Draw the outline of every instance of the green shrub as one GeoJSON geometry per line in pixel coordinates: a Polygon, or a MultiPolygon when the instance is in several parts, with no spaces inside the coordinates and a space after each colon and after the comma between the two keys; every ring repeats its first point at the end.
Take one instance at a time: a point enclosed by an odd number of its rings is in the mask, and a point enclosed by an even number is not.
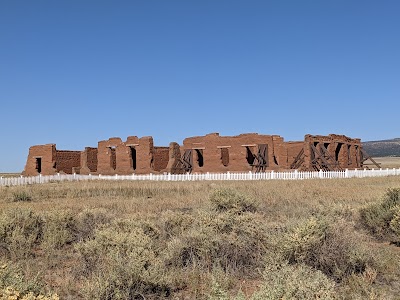
{"type": "Polygon", "coordinates": [[[15,259],[26,258],[34,254],[32,251],[34,246],[39,244],[41,240],[43,229],[43,221],[41,217],[30,209],[22,208],[14,208],[5,211],[0,214],[0,244],[7,249],[10,258],[15,259]]]}
{"type": "Polygon", "coordinates": [[[305,222],[296,227],[291,231],[286,234],[284,239],[281,243],[280,246],[284,256],[290,263],[304,262],[313,260],[315,253],[314,254],[315,248],[321,247],[325,240],[328,226],[327,221],[319,219],[313,217],[305,222]]]}
{"type": "Polygon", "coordinates": [[[391,231],[389,226],[390,222],[393,217],[393,213],[392,209],[387,209],[381,204],[374,204],[360,210],[360,215],[362,224],[377,238],[382,239],[387,238],[390,234],[391,231]]]}
{"type": "Polygon", "coordinates": [[[16,202],[29,202],[33,200],[31,195],[29,194],[25,191],[21,191],[17,192],[14,192],[13,195],[13,201],[16,202]]]}
{"type": "Polygon", "coordinates": [[[207,299],[210,300],[246,300],[246,298],[244,294],[240,289],[235,296],[230,297],[226,290],[222,287],[218,281],[213,278],[211,286],[211,290],[209,294],[207,299]]]}
{"type": "Polygon", "coordinates": [[[388,189],[385,195],[384,200],[382,204],[384,207],[389,209],[394,207],[398,205],[400,205],[400,188],[391,188],[393,189],[388,189]]]}
{"type": "Polygon", "coordinates": [[[47,214],[45,218],[45,223],[43,235],[43,245],[45,249],[59,249],[66,245],[76,241],[77,229],[77,223],[73,212],[63,210],[65,211],[58,211],[47,214]]]}
{"type": "Polygon", "coordinates": [[[214,191],[210,196],[211,210],[191,213],[165,213],[160,220],[160,227],[167,240],[166,248],[164,252],[166,265],[178,268],[211,271],[216,268],[221,268],[224,272],[237,275],[241,274],[254,275],[259,267],[263,266],[263,256],[267,250],[267,234],[263,216],[256,212],[257,202],[229,189],[214,191]]]}
{"type": "Polygon", "coordinates": [[[176,236],[167,244],[167,262],[177,267],[184,268],[197,268],[205,270],[210,270],[216,266],[220,267],[226,272],[242,274],[254,272],[256,268],[262,266],[262,258],[266,251],[267,237],[262,218],[260,215],[249,213],[244,213],[240,215],[228,212],[215,214],[211,212],[203,212],[194,217],[191,227],[178,236],[176,236]]]}
{"type": "Polygon", "coordinates": [[[209,199],[214,209],[219,212],[225,212],[229,211],[233,213],[237,213],[238,214],[246,212],[256,212],[259,204],[256,200],[248,197],[234,190],[230,189],[219,189],[212,192],[209,199]]]}
{"type": "MultiPolygon", "coordinates": [[[[335,294],[335,282],[329,278],[320,271],[303,264],[291,265],[285,262],[269,261],[266,266],[263,275],[263,280],[258,289],[247,299],[252,300],[263,300],[300,299],[308,300],[309,299],[336,299],[335,294]]],[[[211,289],[207,300],[244,300],[246,297],[241,290],[234,296],[230,297],[226,290],[221,285],[218,281],[213,278],[211,289]]]]}
{"type": "Polygon", "coordinates": [[[137,222],[127,221],[116,221],[106,228],[96,230],[93,239],[78,243],[76,247],[80,255],[83,266],[81,271],[83,276],[88,278],[84,290],[84,296],[88,299],[134,299],[143,295],[147,298],[155,296],[160,297],[169,295],[170,289],[168,279],[163,270],[161,262],[158,258],[153,248],[153,244],[151,238],[144,233],[143,229],[138,226],[137,222]]]}
{"type": "Polygon", "coordinates": [[[57,294],[42,295],[42,294],[35,295],[35,293],[31,292],[25,294],[11,287],[7,287],[3,289],[0,289],[0,299],[15,300],[59,300],[59,298],[57,294]]]}
{"type": "Polygon", "coordinates": [[[348,300],[377,300],[396,299],[398,298],[393,298],[383,290],[381,289],[380,285],[373,284],[377,275],[376,271],[368,267],[362,274],[353,274],[347,278],[339,287],[337,290],[337,294],[339,299],[348,300]]]}
{"type": "Polygon", "coordinates": [[[178,211],[172,211],[168,210],[163,212],[160,218],[159,223],[160,230],[163,238],[167,240],[182,234],[193,226],[193,222],[195,221],[195,217],[191,214],[178,211]]]}
{"type": "Polygon", "coordinates": [[[304,223],[301,224],[286,234],[279,245],[282,255],[290,264],[302,263],[321,271],[326,275],[335,280],[340,281],[351,274],[356,273],[362,273],[365,269],[367,265],[374,263],[373,257],[369,255],[366,250],[361,247],[362,242],[355,232],[351,230],[351,225],[341,220],[337,220],[330,225],[326,220],[313,217],[304,223]]]}
{"type": "MultiPolygon", "coordinates": [[[[19,269],[16,265],[4,263],[3,261],[0,261],[0,290],[4,290],[4,294],[6,288],[11,287],[19,292],[19,294],[25,295],[30,292],[37,294],[43,291],[44,286],[41,282],[38,277],[27,279],[24,275],[20,268],[19,269]]],[[[5,299],[14,299],[10,297],[5,299]]],[[[1,296],[0,295],[0,299],[4,299],[1,296]]]]}
{"type": "Polygon", "coordinates": [[[302,264],[293,265],[282,263],[271,262],[266,266],[263,283],[259,289],[252,295],[251,300],[280,299],[335,299],[334,292],[335,282],[329,278],[320,271],[316,270],[309,266],[302,264]]]}
{"type": "Polygon", "coordinates": [[[208,300],[229,300],[228,294],[221,286],[218,281],[213,278],[210,295],[209,294],[208,300]]]}
{"type": "Polygon", "coordinates": [[[392,231],[394,235],[394,241],[396,244],[400,244],[400,205],[393,209],[394,212],[393,217],[390,222],[390,228],[392,231]]]}
{"type": "Polygon", "coordinates": [[[373,204],[360,210],[360,219],[362,224],[366,228],[376,237],[380,239],[386,239],[393,240],[393,230],[390,224],[395,215],[398,206],[400,206],[400,189],[389,189],[386,193],[381,203],[373,204]]]}
{"type": "Polygon", "coordinates": [[[77,214],[75,212],[68,210],[50,212],[44,215],[45,223],[43,235],[43,247],[48,250],[55,249],[60,249],[66,245],[67,245],[93,237],[95,229],[100,226],[110,222],[111,218],[105,209],[86,209],[77,214]]]}

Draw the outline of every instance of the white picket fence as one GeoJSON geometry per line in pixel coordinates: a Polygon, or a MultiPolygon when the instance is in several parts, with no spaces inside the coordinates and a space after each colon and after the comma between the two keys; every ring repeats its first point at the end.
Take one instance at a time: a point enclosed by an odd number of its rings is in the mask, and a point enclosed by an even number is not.
{"type": "Polygon", "coordinates": [[[302,172],[297,170],[285,172],[274,172],[274,171],[262,173],[244,172],[246,173],[214,173],[192,174],[171,174],[123,175],[115,175],[111,176],[99,175],[59,174],[55,175],[24,177],[0,177],[0,186],[10,186],[34,184],[61,181],[74,181],[97,180],[113,180],[158,181],[217,181],[236,180],[240,181],[245,180],[293,180],[316,179],[351,178],[379,177],[400,175],[400,169],[391,169],[354,170],[336,171],[316,171],[302,172]]]}

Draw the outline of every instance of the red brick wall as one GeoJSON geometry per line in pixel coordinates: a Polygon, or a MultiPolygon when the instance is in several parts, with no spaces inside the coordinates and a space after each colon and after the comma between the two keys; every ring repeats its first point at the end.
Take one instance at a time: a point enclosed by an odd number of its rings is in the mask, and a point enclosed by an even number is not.
{"type": "Polygon", "coordinates": [[[154,147],[153,154],[153,166],[154,170],[158,172],[163,170],[167,168],[168,163],[169,159],[169,147],[154,147]]]}
{"type": "Polygon", "coordinates": [[[300,150],[304,149],[304,161],[301,170],[312,170],[311,145],[315,144],[319,147],[324,144],[333,158],[337,158],[341,168],[347,168],[352,169],[361,167],[360,157],[361,143],[360,139],[354,139],[341,135],[318,136],[306,135],[304,141],[294,142],[284,142],[282,137],[275,135],[260,135],[255,133],[241,134],[237,136],[220,136],[217,132],[203,136],[185,138],[182,146],[174,142],[168,147],[154,147],[152,137],[143,137],[129,136],[125,143],[118,137],[98,142],[98,148],[87,147],[84,151],[57,151],[55,144],[39,145],[30,147],[26,164],[23,174],[27,176],[38,175],[37,164],[39,158],[41,162],[41,175],[51,175],[61,171],[67,173],[78,171],[82,174],[96,173],[105,175],[124,174],[147,174],[153,172],[173,172],[175,166],[185,150],[192,150],[193,160],[193,172],[245,172],[253,170],[246,158],[248,148],[257,153],[258,145],[267,145],[268,153],[267,157],[268,163],[267,170],[288,170],[300,150]],[[134,170],[131,149],[136,149],[136,167],[134,170]]]}
{"type": "Polygon", "coordinates": [[[63,172],[68,174],[72,174],[72,168],[76,167],[78,168],[80,167],[81,153],[80,151],[57,150],[56,155],[56,171],[59,172],[63,172]]]}
{"type": "Polygon", "coordinates": [[[281,165],[285,168],[287,156],[284,146],[283,138],[275,135],[260,135],[255,133],[243,134],[236,136],[220,136],[217,132],[206,136],[192,137],[184,139],[184,149],[194,149],[193,154],[193,172],[228,172],[226,171],[240,172],[251,171],[252,169],[247,160],[247,148],[252,149],[257,154],[259,144],[266,144],[268,148],[268,155],[267,157],[269,170],[275,170],[279,169],[281,165]],[[204,161],[202,168],[198,164],[198,154],[196,149],[201,150],[204,161]],[[229,154],[229,163],[225,153],[222,157],[221,148],[226,148],[229,154]]]}
{"type": "Polygon", "coordinates": [[[329,155],[333,158],[338,157],[339,167],[343,169],[349,168],[347,169],[360,168],[361,164],[359,157],[359,152],[361,148],[361,139],[356,139],[350,138],[344,135],[331,134],[327,136],[313,135],[306,135],[304,145],[305,158],[305,162],[302,169],[307,170],[312,170],[312,156],[311,145],[313,145],[318,149],[323,145],[328,151],[329,155]],[[348,152],[350,148],[350,153],[348,152]]]}
{"type": "Polygon", "coordinates": [[[28,156],[26,164],[22,175],[29,176],[35,176],[39,174],[36,168],[37,158],[41,158],[41,175],[54,175],[56,172],[55,166],[56,162],[56,144],[47,144],[45,145],[38,145],[30,147],[28,156]]]}
{"type": "Polygon", "coordinates": [[[91,172],[96,172],[97,170],[97,164],[98,160],[97,159],[97,155],[98,151],[97,148],[91,148],[87,147],[86,149],[87,153],[87,166],[91,172]]]}

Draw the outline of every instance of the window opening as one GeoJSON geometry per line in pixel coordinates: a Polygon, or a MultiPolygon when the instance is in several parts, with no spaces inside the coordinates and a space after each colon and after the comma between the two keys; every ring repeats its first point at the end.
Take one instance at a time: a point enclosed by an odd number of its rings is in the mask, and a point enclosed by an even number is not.
{"type": "Polygon", "coordinates": [[[203,152],[203,150],[199,149],[195,149],[197,156],[197,162],[199,167],[203,167],[204,163],[203,152]]]}

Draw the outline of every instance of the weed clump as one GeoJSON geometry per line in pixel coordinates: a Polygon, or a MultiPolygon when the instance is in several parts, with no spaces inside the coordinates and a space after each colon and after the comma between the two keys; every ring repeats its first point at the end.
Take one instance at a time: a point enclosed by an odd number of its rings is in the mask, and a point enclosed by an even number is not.
{"type": "Polygon", "coordinates": [[[111,216],[103,209],[86,209],[77,214],[70,210],[64,210],[48,213],[44,215],[45,225],[44,224],[43,243],[43,247],[48,250],[55,249],[60,249],[65,246],[80,241],[88,239],[93,237],[95,229],[100,226],[111,222],[111,216]]]}
{"type": "Polygon", "coordinates": [[[250,299],[253,300],[276,299],[335,299],[334,294],[335,282],[322,272],[304,264],[300,264],[292,265],[284,262],[278,263],[279,262],[267,264],[267,265],[263,274],[264,279],[262,284],[258,291],[254,293],[250,299]]]}
{"type": "Polygon", "coordinates": [[[96,230],[93,239],[78,243],[76,248],[80,255],[82,263],[81,275],[88,278],[84,290],[84,297],[92,299],[132,299],[143,296],[146,298],[153,297],[162,297],[170,295],[170,288],[168,280],[164,274],[161,263],[154,250],[152,239],[144,233],[143,229],[137,226],[137,222],[120,220],[112,223],[109,227],[96,230]]]}
{"type": "Polygon", "coordinates": [[[33,246],[40,244],[43,231],[43,218],[30,209],[24,208],[14,208],[5,211],[0,214],[0,244],[5,251],[2,252],[7,253],[10,258],[14,260],[25,258],[27,258],[33,255],[33,246]]]}
{"type": "Polygon", "coordinates": [[[164,228],[169,228],[173,238],[167,243],[166,263],[174,266],[185,269],[196,268],[203,270],[211,270],[216,267],[220,268],[229,274],[248,274],[253,272],[262,265],[262,258],[267,249],[267,234],[265,229],[262,215],[255,212],[256,208],[255,201],[243,196],[232,190],[219,190],[211,194],[210,199],[212,206],[211,211],[202,211],[190,216],[179,215],[179,219],[175,217],[164,219],[164,228]],[[186,230],[179,230],[170,224],[183,224],[186,230]]]}
{"type": "Polygon", "coordinates": [[[17,290],[11,287],[7,287],[3,289],[0,289],[0,299],[19,300],[59,300],[59,298],[57,294],[46,295],[46,296],[41,294],[37,295],[36,295],[32,292],[30,292],[26,294],[24,294],[17,290]]]}
{"type": "Polygon", "coordinates": [[[28,193],[25,191],[17,191],[19,192],[14,192],[12,198],[14,203],[15,202],[29,202],[33,200],[32,196],[28,193]]]}
{"type": "Polygon", "coordinates": [[[321,271],[327,276],[338,282],[342,281],[346,277],[354,273],[362,273],[368,265],[372,265],[374,261],[372,257],[368,255],[366,250],[361,247],[361,238],[351,231],[350,227],[351,225],[341,220],[331,223],[324,219],[314,217],[296,227],[285,235],[279,247],[282,255],[291,264],[304,264],[321,271]]]}
{"type": "Polygon", "coordinates": [[[20,299],[19,296],[25,295],[30,293],[35,294],[41,293],[44,287],[38,278],[27,279],[23,274],[23,272],[14,264],[8,264],[0,261],[0,299],[20,299]],[[10,297],[13,295],[17,296],[14,298],[10,297]]]}
{"type": "Polygon", "coordinates": [[[388,189],[385,195],[382,202],[371,205],[360,210],[360,219],[363,226],[370,231],[373,235],[379,239],[387,239],[393,242],[398,242],[400,239],[400,233],[398,230],[398,217],[400,209],[400,189],[388,189]]]}
{"type": "Polygon", "coordinates": [[[213,208],[218,212],[222,213],[223,212],[229,212],[238,214],[247,212],[251,212],[253,213],[257,211],[258,206],[258,202],[254,199],[241,194],[234,190],[230,189],[219,189],[212,192],[209,198],[213,208]]]}
{"type": "Polygon", "coordinates": [[[191,214],[178,211],[172,211],[168,210],[163,212],[160,219],[159,225],[162,236],[163,239],[168,240],[183,234],[192,227],[196,217],[191,214]]]}
{"type": "Polygon", "coordinates": [[[394,236],[393,243],[400,245],[400,205],[393,209],[394,213],[389,225],[390,229],[393,232],[394,236]]]}

